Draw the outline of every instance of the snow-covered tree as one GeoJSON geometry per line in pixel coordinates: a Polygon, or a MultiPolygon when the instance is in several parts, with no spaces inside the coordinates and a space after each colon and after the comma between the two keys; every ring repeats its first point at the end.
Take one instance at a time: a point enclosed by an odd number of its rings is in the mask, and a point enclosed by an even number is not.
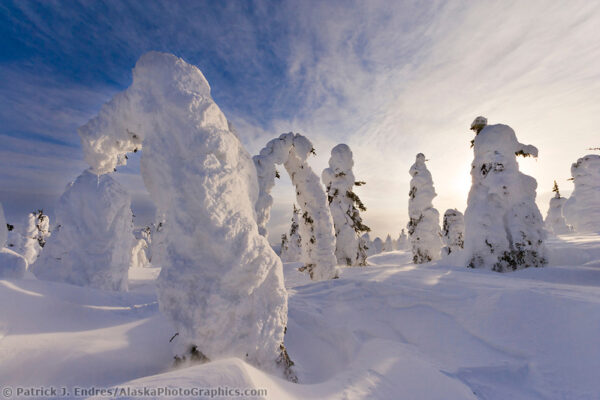
{"type": "Polygon", "coordinates": [[[496,125],[477,126],[474,142],[474,159],[471,170],[472,184],[468,199],[468,206],[465,212],[465,250],[469,267],[478,268],[490,268],[495,271],[502,272],[528,267],[541,267],[546,263],[544,242],[545,234],[542,217],[535,202],[537,184],[535,179],[521,173],[516,159],[517,155],[537,157],[537,148],[518,142],[515,133],[509,126],[500,124],[496,125]]]}
{"type": "Polygon", "coordinates": [[[289,235],[285,235],[285,248],[282,240],[281,258],[283,262],[297,262],[301,261],[302,255],[302,241],[301,237],[299,233],[299,227],[298,218],[299,212],[294,203],[293,210],[292,219],[289,235]]]}
{"type": "Polygon", "coordinates": [[[383,247],[384,243],[382,239],[380,237],[376,237],[371,244],[372,252],[370,255],[373,254],[379,254],[383,252],[383,247]]]}
{"type": "Polygon", "coordinates": [[[571,167],[571,173],[574,184],[574,190],[569,198],[565,203],[563,207],[563,214],[568,224],[573,226],[575,232],[587,232],[600,233],[600,155],[594,155],[590,154],[578,159],[571,167]]]}
{"type": "Polygon", "coordinates": [[[296,190],[296,197],[301,213],[299,229],[302,240],[302,261],[304,265],[300,270],[307,271],[313,280],[319,280],[332,279],[338,277],[337,261],[335,255],[335,232],[326,194],[317,177],[306,161],[308,156],[315,152],[312,143],[305,137],[299,134],[288,133],[270,141],[253,159],[257,170],[259,189],[259,196],[255,207],[259,231],[263,236],[267,236],[266,225],[269,219],[273,199],[270,193],[274,185],[277,174],[276,165],[283,164],[296,190]]]}
{"type": "Polygon", "coordinates": [[[30,268],[39,279],[65,282],[76,285],[93,287],[108,290],[127,290],[128,269],[131,261],[133,242],[131,202],[129,194],[118,182],[108,175],[98,176],[89,170],[85,170],[75,181],[68,185],[56,208],[56,224],[60,226],[49,239],[38,261],[30,268]]]}
{"type": "Polygon", "coordinates": [[[140,57],[133,71],[133,81],[130,87],[105,104],[97,116],[79,129],[86,160],[99,174],[111,172],[116,166],[126,162],[125,153],[141,149],[141,172],[147,189],[157,208],[157,215],[164,223],[159,237],[153,237],[152,262],[160,254],[161,272],[157,281],[157,292],[160,309],[173,324],[178,335],[173,341],[177,355],[199,360],[227,357],[238,357],[267,370],[284,371],[288,379],[294,379],[289,358],[283,346],[284,332],[287,322],[287,293],[284,286],[282,263],[265,238],[259,234],[254,207],[258,198],[256,169],[249,154],[244,148],[232,127],[211,96],[210,86],[199,69],[170,54],[151,52],[140,57]],[[157,241],[165,244],[159,247],[153,246],[157,241]]]}
{"type": "Polygon", "coordinates": [[[413,262],[417,264],[424,263],[434,260],[439,259],[442,245],[440,234],[439,219],[439,212],[433,207],[432,202],[433,198],[437,196],[434,188],[431,174],[425,164],[426,159],[423,153],[417,154],[415,163],[410,168],[409,173],[412,177],[410,182],[409,201],[409,222],[407,226],[408,232],[410,238],[413,256],[413,262]]]}
{"type": "Polygon", "coordinates": [[[24,222],[16,228],[12,236],[14,236],[12,245],[14,251],[25,257],[29,265],[33,264],[38,258],[47,238],[50,234],[49,229],[49,217],[43,214],[43,210],[38,210],[28,214],[24,222]]]}
{"type": "Polygon", "coordinates": [[[371,231],[369,227],[363,224],[359,211],[366,211],[366,207],[353,191],[353,186],[362,186],[364,182],[357,182],[352,171],[353,164],[353,156],[349,147],[345,144],[339,144],[332,149],[328,167],[322,172],[322,181],[326,188],[328,201],[334,224],[336,240],[336,257],[339,264],[351,266],[351,265],[366,266],[367,244],[360,237],[362,233],[371,231]]]}
{"type": "Polygon", "coordinates": [[[148,248],[148,244],[144,238],[138,238],[140,239],[135,239],[133,248],[132,249],[131,263],[130,267],[135,268],[141,267],[145,267],[149,266],[150,262],[149,261],[147,252],[148,248]]]}
{"type": "Polygon", "coordinates": [[[386,252],[392,251],[394,250],[394,246],[393,241],[390,234],[388,234],[385,241],[383,245],[383,251],[386,252]]]}
{"type": "Polygon", "coordinates": [[[442,250],[442,255],[448,255],[464,248],[464,234],[465,228],[464,221],[464,217],[462,213],[456,209],[448,209],[444,214],[442,232],[442,236],[445,246],[442,250]]]}
{"type": "Polygon", "coordinates": [[[398,239],[396,240],[396,244],[395,249],[398,250],[405,250],[409,248],[409,246],[408,237],[405,232],[405,229],[401,229],[401,233],[399,235],[398,239]]]}
{"type": "Polygon", "coordinates": [[[0,203],[0,279],[20,279],[25,275],[28,265],[27,261],[24,257],[10,249],[5,247],[8,236],[8,230],[2,205],[0,203]]]}
{"type": "Polygon", "coordinates": [[[558,185],[556,181],[554,181],[553,192],[555,193],[554,197],[550,199],[549,209],[545,221],[545,225],[548,230],[557,235],[570,233],[571,229],[567,224],[563,214],[563,207],[567,199],[563,197],[561,197],[558,185]]]}

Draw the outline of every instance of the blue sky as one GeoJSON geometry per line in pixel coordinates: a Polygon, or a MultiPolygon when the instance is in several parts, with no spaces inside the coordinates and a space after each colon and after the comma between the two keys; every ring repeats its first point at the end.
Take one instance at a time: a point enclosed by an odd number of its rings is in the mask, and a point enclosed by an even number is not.
{"type": "MultiPolygon", "coordinates": [[[[315,144],[318,156],[312,162],[318,175],[326,165],[329,151],[338,142],[348,142],[355,154],[355,175],[368,183],[358,191],[369,209],[364,217],[378,235],[398,232],[406,223],[409,168],[418,152],[426,153],[439,197],[434,202],[441,212],[450,207],[464,209],[469,186],[470,140],[469,124],[476,115],[484,115],[493,123],[511,124],[521,141],[540,147],[540,160],[523,160],[522,169],[538,179],[540,209],[545,210],[554,178],[569,193],[569,166],[591,146],[599,146],[600,59],[600,3],[545,1],[420,2],[416,1],[164,1],[0,1],[0,9],[0,199],[9,218],[16,219],[29,210],[42,207],[50,210],[66,184],[85,168],[76,129],[96,113],[101,105],[131,82],[131,70],[140,55],[151,49],[173,53],[198,66],[211,84],[213,97],[234,124],[248,150],[254,154],[271,138],[292,130],[307,135],[315,144]]],[[[131,190],[140,220],[150,218],[151,209],[139,176],[136,156],[129,166],[119,171],[119,177],[131,190]]],[[[287,178],[276,188],[272,232],[279,234],[287,224],[294,195],[287,178]]]]}

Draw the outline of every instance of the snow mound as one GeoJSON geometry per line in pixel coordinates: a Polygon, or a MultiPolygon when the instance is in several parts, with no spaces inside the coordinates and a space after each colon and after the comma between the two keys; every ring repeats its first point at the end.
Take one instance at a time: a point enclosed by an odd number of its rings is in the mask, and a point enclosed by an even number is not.
{"type": "Polygon", "coordinates": [[[570,197],[565,203],[563,208],[563,212],[568,224],[572,225],[576,232],[589,232],[600,233],[600,155],[588,155],[581,158],[571,166],[571,172],[574,182],[574,190],[570,197]]]}
{"type": "Polygon", "coordinates": [[[159,220],[164,221],[159,235],[152,240],[152,262],[162,267],[158,282],[158,298],[161,309],[172,322],[178,335],[174,342],[176,355],[189,354],[193,347],[210,359],[235,355],[268,370],[275,370],[276,360],[282,356],[281,348],[287,320],[287,294],[284,287],[281,261],[258,231],[254,211],[258,194],[256,170],[251,158],[232,129],[225,116],[211,97],[210,86],[199,69],[170,54],[151,52],[140,57],[133,71],[133,84],[104,105],[98,115],[79,129],[86,160],[98,173],[106,173],[125,161],[125,153],[143,148],[141,170],[145,185],[156,206],[159,220]]]}
{"type": "Polygon", "coordinates": [[[0,279],[20,279],[24,277],[28,268],[28,262],[24,257],[8,248],[0,248],[0,279]]]}
{"type": "Polygon", "coordinates": [[[118,182],[108,175],[98,176],[87,169],[75,181],[68,185],[56,208],[56,228],[46,245],[39,260],[31,266],[32,272],[40,279],[63,282],[81,286],[88,286],[108,290],[127,290],[127,271],[130,265],[133,244],[131,203],[129,194],[118,182]]]}

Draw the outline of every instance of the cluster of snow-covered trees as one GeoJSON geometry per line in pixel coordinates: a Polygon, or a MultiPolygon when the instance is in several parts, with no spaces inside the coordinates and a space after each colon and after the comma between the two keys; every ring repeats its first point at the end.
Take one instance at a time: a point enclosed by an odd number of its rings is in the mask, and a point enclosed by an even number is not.
{"type": "Polygon", "coordinates": [[[240,357],[264,369],[277,371],[293,382],[296,378],[283,341],[287,323],[287,294],[283,280],[283,262],[299,262],[312,280],[336,279],[340,274],[340,266],[366,266],[369,255],[396,250],[410,251],[416,265],[448,257],[463,257],[465,266],[501,272],[546,264],[545,238],[547,229],[556,234],[600,231],[600,156],[588,155],[571,166],[575,189],[568,201],[560,196],[557,184],[545,224],[535,202],[537,182],[519,171],[516,156],[537,157],[537,147],[521,144],[509,125],[490,125],[480,116],[472,123],[474,159],[471,170],[472,184],[464,217],[457,208],[445,211],[442,223],[432,200],[437,196],[424,154],[419,153],[411,167],[407,233],[403,228],[397,238],[372,239],[360,213],[367,209],[354,190],[365,183],[355,179],[353,153],[345,143],[333,147],[328,166],[319,178],[307,161],[315,151],[308,137],[288,132],[268,142],[258,155],[250,156],[222,111],[212,99],[210,87],[200,70],[173,55],[151,52],[141,57],[133,71],[133,84],[104,105],[98,114],[78,130],[89,168],[70,184],[58,202],[51,235],[48,217],[41,211],[28,215],[26,223],[9,232],[0,204],[0,278],[22,278],[30,269],[38,278],[107,290],[127,290],[129,267],[161,266],[156,288],[160,308],[172,323],[175,332],[174,351],[178,361],[186,359],[201,361],[230,356],[240,357]],[[110,174],[127,162],[127,153],[143,150],[141,161],[143,180],[157,208],[157,225],[134,231],[130,195],[110,174]],[[265,237],[273,200],[271,192],[279,173],[276,165],[283,165],[297,192],[289,232],[282,235],[280,257],[276,255],[265,237]]]}

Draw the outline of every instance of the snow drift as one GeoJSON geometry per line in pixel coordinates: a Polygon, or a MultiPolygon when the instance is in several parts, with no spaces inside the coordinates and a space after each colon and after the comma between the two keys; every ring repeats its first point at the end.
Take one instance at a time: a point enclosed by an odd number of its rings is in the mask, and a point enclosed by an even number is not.
{"type": "Polygon", "coordinates": [[[143,148],[141,167],[144,182],[157,208],[157,215],[164,217],[159,248],[153,239],[152,258],[160,260],[162,269],[157,285],[160,308],[172,322],[178,335],[174,342],[176,355],[202,355],[209,358],[235,356],[272,371],[277,361],[286,365],[287,355],[282,346],[287,319],[287,294],[284,287],[281,261],[258,231],[253,208],[258,196],[256,171],[251,158],[231,128],[225,116],[211,97],[209,84],[199,69],[170,54],[151,52],[140,57],[133,71],[133,84],[104,105],[98,115],[79,130],[85,152],[85,158],[96,172],[105,173],[126,162],[125,153],[143,148]]]}
{"type": "Polygon", "coordinates": [[[47,243],[38,261],[30,267],[38,279],[64,282],[81,286],[88,286],[108,290],[127,290],[127,273],[131,260],[131,251],[133,244],[131,203],[129,194],[118,182],[108,175],[98,176],[89,170],[85,170],[75,181],[68,185],[66,191],[61,197],[56,208],[56,228],[47,243]]]}
{"type": "Polygon", "coordinates": [[[588,155],[579,159],[571,167],[571,173],[574,183],[574,191],[564,205],[563,212],[568,224],[572,225],[576,232],[581,232],[600,233],[600,155],[588,155]]]}

